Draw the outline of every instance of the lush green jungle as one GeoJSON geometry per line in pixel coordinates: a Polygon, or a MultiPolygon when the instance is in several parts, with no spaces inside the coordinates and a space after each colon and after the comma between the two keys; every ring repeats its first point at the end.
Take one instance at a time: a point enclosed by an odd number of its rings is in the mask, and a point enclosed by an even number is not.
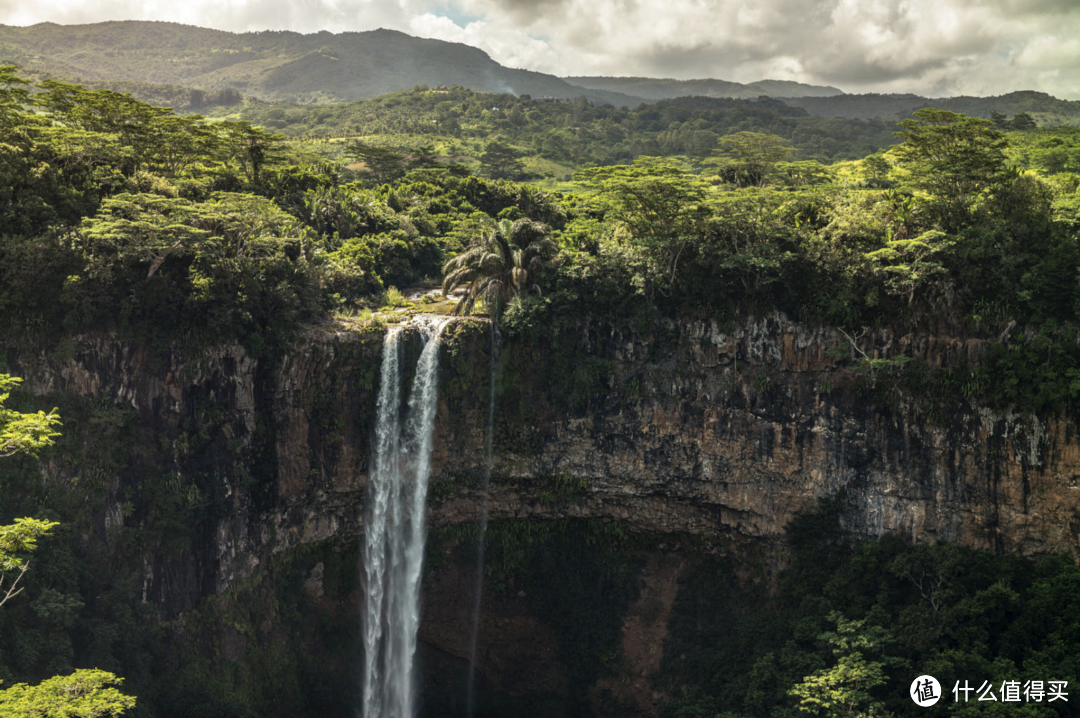
{"type": "MultiPolygon", "coordinates": [[[[631,109],[480,93],[460,88],[420,88],[349,104],[298,106],[250,103],[234,114],[179,114],[112,90],[20,78],[18,67],[0,68],[0,373],[13,352],[63,359],[72,352],[70,336],[107,331],[127,342],[195,351],[219,341],[236,340],[253,356],[274,360],[311,324],[377,327],[408,310],[449,310],[437,299],[409,299],[407,287],[465,289],[458,311],[486,311],[511,344],[545,347],[574,332],[583,316],[621,327],[640,327],[667,318],[710,317],[723,325],[776,309],[811,325],[837,326],[851,337],[850,367],[866,399],[887,413],[902,395],[923,401],[938,419],[959,405],[1072,416],[1080,409],[1080,128],[1036,126],[1031,117],[998,115],[988,121],[941,109],[921,109],[898,123],[822,118],[774,101],[682,98],[631,109]],[[858,339],[869,327],[951,333],[998,339],[970,366],[934,369],[916,358],[861,355],[858,339]]],[[[587,689],[601,672],[618,673],[610,658],[620,632],[615,609],[635,599],[632,571],[661,542],[681,542],[695,569],[674,608],[664,665],[652,680],[667,697],[664,717],[926,714],[1073,715],[1079,696],[1011,704],[943,701],[930,710],[908,700],[908,686],[921,673],[931,673],[950,691],[955,681],[1067,681],[1070,692],[1080,685],[1080,569],[1070,557],[1022,558],[886,538],[857,542],[842,532],[843,495],[788,525],[784,567],[776,576],[716,557],[689,537],[638,536],[617,526],[576,521],[492,525],[489,572],[495,587],[529,586],[526,599],[563,640],[560,659],[574,670],[568,691],[585,716],[587,689]]],[[[139,599],[138,548],[152,536],[165,544],[202,518],[201,504],[162,483],[122,509],[146,527],[123,534],[117,546],[88,538],[94,531],[92,503],[132,430],[130,409],[107,402],[56,398],[55,412],[3,375],[0,398],[0,716],[114,715],[173,717],[353,715],[356,677],[312,671],[309,657],[277,653],[271,646],[257,662],[217,672],[214,655],[194,639],[200,610],[179,618],[139,599]],[[42,481],[41,461],[62,458],[82,466],[87,478],[75,488],[42,481]]],[[[303,631],[301,616],[318,611],[299,587],[319,550],[329,591],[345,595],[355,586],[355,548],[335,555],[327,547],[281,561],[272,567],[281,579],[268,596],[257,584],[243,588],[228,617],[241,630],[252,621],[247,604],[276,601],[286,635],[303,631]]],[[[314,629],[344,652],[355,651],[357,628],[326,618],[314,629]]],[[[455,540],[468,551],[469,532],[435,532],[432,542],[455,540]]]]}

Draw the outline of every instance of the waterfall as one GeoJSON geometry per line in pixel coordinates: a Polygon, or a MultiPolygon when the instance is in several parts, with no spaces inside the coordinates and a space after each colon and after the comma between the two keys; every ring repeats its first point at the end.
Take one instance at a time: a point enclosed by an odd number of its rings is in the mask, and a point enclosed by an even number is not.
{"type": "Polygon", "coordinates": [[[364,534],[365,544],[363,574],[366,593],[362,617],[364,647],[363,718],[416,718],[417,708],[414,662],[420,614],[419,592],[426,533],[424,520],[437,394],[438,351],[441,333],[448,319],[418,321],[425,343],[419,359],[404,418],[401,409],[402,395],[400,357],[403,333],[401,327],[390,328],[383,348],[373,464],[369,482],[364,534]]]}
{"type": "Polygon", "coordinates": [[[477,571],[474,589],[474,604],[471,624],[469,662],[466,689],[466,717],[471,718],[475,715],[475,674],[479,628],[479,618],[482,596],[485,553],[485,539],[488,521],[490,494],[490,482],[492,466],[496,375],[499,345],[501,339],[494,316],[490,322],[491,332],[491,361],[489,387],[487,421],[485,440],[485,456],[483,486],[483,500],[478,536],[476,571],[477,571]]]}

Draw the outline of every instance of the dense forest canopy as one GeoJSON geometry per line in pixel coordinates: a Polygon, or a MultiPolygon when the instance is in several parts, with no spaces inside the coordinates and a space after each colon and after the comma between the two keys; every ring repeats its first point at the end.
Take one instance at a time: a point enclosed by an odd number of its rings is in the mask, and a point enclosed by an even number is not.
{"type": "MultiPolygon", "coordinates": [[[[1032,128],[1025,116],[980,120],[944,110],[923,110],[897,125],[811,118],[778,102],[693,98],[663,102],[635,110],[487,95],[459,88],[421,89],[347,105],[252,112],[269,130],[245,120],[179,115],[110,90],[93,90],[49,79],[33,87],[8,67],[3,74],[4,193],[1,199],[4,322],[21,341],[94,327],[143,336],[241,337],[253,351],[293,327],[341,312],[379,306],[387,289],[441,280],[443,265],[506,219],[544,222],[559,248],[535,282],[544,294],[525,293],[510,307],[505,321],[533,327],[540,316],[690,314],[732,317],[773,306],[801,320],[854,328],[885,323],[937,322],[985,332],[1011,321],[1055,338],[1071,331],[1077,312],[1077,189],[1080,155],[1077,130],[1032,128]],[[270,130],[306,128],[296,117],[355,133],[338,141],[290,141],[270,130]],[[516,182],[546,167],[562,174],[541,186],[516,182]]],[[[1075,391],[1050,370],[1036,383],[979,379],[1000,401],[1059,406],[1072,401],[1075,391]]],[[[1033,339],[1025,337],[977,372],[1040,372],[1019,359],[1033,339]]],[[[1071,366],[1073,350],[1056,344],[1054,367],[1071,366]]]]}

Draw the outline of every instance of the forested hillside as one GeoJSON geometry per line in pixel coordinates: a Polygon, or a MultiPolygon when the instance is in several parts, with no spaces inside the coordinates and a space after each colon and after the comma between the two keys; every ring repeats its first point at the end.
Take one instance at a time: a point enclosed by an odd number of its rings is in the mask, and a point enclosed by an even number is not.
{"type": "Polygon", "coordinates": [[[1030,91],[1018,91],[999,96],[983,97],[954,97],[933,99],[910,94],[890,95],[871,94],[828,97],[811,97],[785,98],[785,103],[802,108],[812,115],[863,119],[880,118],[903,119],[917,110],[930,107],[958,112],[989,120],[994,114],[1011,116],[1027,113],[1039,126],[1074,125],[1080,122],[1080,102],[1057,99],[1045,93],[1030,91]]]}
{"type": "Polygon", "coordinates": [[[642,99],[619,93],[578,88],[552,75],[503,67],[482,51],[463,44],[418,38],[390,30],[334,34],[327,32],[308,35],[272,31],[238,34],[172,23],[129,21],[67,26],[45,23],[25,28],[0,26],[0,62],[18,64],[33,76],[91,83],[131,82],[179,85],[208,92],[233,91],[264,99],[286,99],[303,102],[349,101],[409,88],[415,84],[467,86],[477,90],[569,98],[587,95],[594,102],[628,105],[638,105],[642,99]]]}
{"type": "Polygon", "coordinates": [[[434,90],[425,87],[352,103],[318,106],[248,103],[235,113],[231,107],[210,111],[259,124],[295,138],[367,137],[366,143],[444,143],[452,155],[480,154],[491,139],[512,145],[522,158],[532,156],[558,166],[536,165],[540,173],[565,174],[587,163],[605,164],[625,162],[639,155],[685,155],[701,159],[709,155],[722,135],[745,130],[776,134],[792,142],[800,158],[826,162],[860,158],[896,141],[893,122],[814,118],[775,99],[741,100],[706,98],[679,98],[631,109],[592,104],[585,100],[557,103],[524,96],[483,94],[457,87],[434,90]]]}

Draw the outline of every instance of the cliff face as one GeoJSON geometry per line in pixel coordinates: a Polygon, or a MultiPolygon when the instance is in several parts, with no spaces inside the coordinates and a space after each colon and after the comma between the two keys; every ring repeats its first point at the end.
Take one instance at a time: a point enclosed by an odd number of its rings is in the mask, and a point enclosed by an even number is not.
{"type": "MultiPolygon", "coordinates": [[[[724,332],[709,322],[660,327],[648,335],[626,336],[583,324],[580,336],[566,338],[594,376],[575,382],[580,366],[559,377],[546,374],[544,347],[511,344],[502,354],[491,509],[493,519],[580,516],[622,520],[641,530],[776,540],[792,516],[843,489],[852,505],[846,527],[867,537],[898,531],[917,541],[947,540],[978,548],[1025,553],[1077,551],[1080,528],[1080,444],[1073,421],[1055,416],[1036,418],[977,409],[933,415],[922,401],[900,395],[889,410],[878,409],[855,391],[855,376],[839,367],[850,342],[835,331],[808,328],[773,315],[724,332]],[[577,407],[561,392],[586,394],[577,407]]],[[[252,360],[238,345],[218,347],[190,358],[178,350],[133,349],[107,337],[78,338],[68,358],[24,357],[12,368],[35,391],[114,401],[135,413],[134,452],[122,476],[111,477],[106,524],[119,524],[118,497],[124,482],[140,483],[148,469],[168,472],[229,509],[213,526],[213,565],[197,593],[221,592],[270,553],[335,536],[357,535],[361,520],[382,334],[313,330],[278,362],[252,360]]],[[[478,520],[490,339],[481,322],[462,320],[447,332],[434,458],[431,524],[437,526],[478,520]]],[[[859,339],[859,350],[881,357],[902,353],[945,367],[974,354],[976,342],[929,337],[894,337],[884,333],[859,339]]],[[[77,470],[56,464],[46,471],[78,479],[77,470]]]]}
{"type": "MultiPolygon", "coordinates": [[[[581,495],[570,512],[621,520],[647,531],[681,531],[776,541],[794,514],[814,507],[816,499],[844,492],[852,505],[844,520],[851,531],[868,537],[896,531],[916,541],[946,540],[977,548],[1021,553],[1062,552],[1076,554],[1078,546],[1078,445],[1075,422],[1056,416],[1037,418],[968,407],[943,411],[932,406],[933,398],[905,396],[900,389],[891,390],[885,409],[873,405],[868,380],[841,366],[845,354],[864,353],[872,359],[903,355],[924,359],[930,366],[945,367],[975,359],[981,341],[894,335],[884,332],[852,341],[836,331],[810,329],[774,315],[725,332],[708,322],[665,327],[663,336],[624,336],[584,326],[580,342],[608,361],[602,369],[608,393],[579,415],[561,415],[543,402],[551,387],[521,376],[527,390],[518,397],[529,405],[517,430],[529,449],[517,451],[512,440],[496,451],[495,474],[501,478],[494,499],[494,516],[509,518],[545,513],[543,502],[536,501],[535,477],[572,477],[581,495]]],[[[478,420],[441,425],[440,477],[447,479],[475,470],[478,420]]],[[[434,521],[462,521],[476,502],[464,497],[445,502],[435,512],[434,521]]]]}
{"type": "MultiPolygon", "coordinates": [[[[774,557],[791,517],[840,492],[847,497],[846,528],[867,537],[897,531],[915,541],[945,540],[997,551],[1077,553],[1080,530],[1080,442],[1072,419],[1002,414],[976,408],[934,412],[930,402],[892,390],[886,407],[872,404],[844,357],[856,352],[881,359],[904,353],[937,366],[953,366],[978,351],[978,341],[877,333],[852,340],[829,329],[811,329],[774,314],[725,330],[710,322],[659,325],[631,335],[582,321],[576,333],[545,342],[510,341],[500,354],[490,512],[493,520],[600,518],[655,534],[696,534],[710,550],[735,553],[752,544],[774,557]]],[[[35,391],[116,404],[128,417],[125,454],[116,473],[101,477],[94,520],[104,537],[145,531],[140,598],[174,616],[257,578],[276,558],[329,540],[354,547],[361,528],[383,332],[312,329],[279,360],[254,360],[235,344],[188,356],[180,349],[132,348],[108,337],[80,337],[60,356],[19,356],[9,370],[35,391]],[[164,503],[189,516],[187,528],[173,536],[154,529],[164,503]]],[[[477,522],[480,512],[491,339],[485,322],[461,319],[446,329],[428,525],[437,528],[477,522]]],[[[566,688],[545,629],[510,596],[486,600],[483,620],[500,624],[501,643],[482,644],[480,674],[493,685],[516,691],[524,682],[557,695],[566,688]],[[524,656],[553,668],[542,674],[512,663],[524,656]]],[[[459,671],[467,634],[446,629],[467,620],[469,568],[451,565],[429,570],[423,637],[431,665],[459,671]]],[[[642,568],[639,600],[658,607],[646,621],[631,611],[623,625],[623,653],[643,676],[659,664],[648,648],[662,642],[664,613],[675,599],[665,593],[684,568],[684,560],[672,553],[642,568]]],[[[57,458],[44,465],[45,481],[68,486],[85,479],[79,463],[57,458]]],[[[656,699],[639,680],[622,689],[619,700],[649,714],[656,699]]],[[[322,568],[306,576],[305,591],[323,602],[322,568]]],[[[335,611],[353,611],[358,596],[344,594],[335,611]]],[[[245,642],[234,636],[228,655],[243,655],[245,642]]]]}

